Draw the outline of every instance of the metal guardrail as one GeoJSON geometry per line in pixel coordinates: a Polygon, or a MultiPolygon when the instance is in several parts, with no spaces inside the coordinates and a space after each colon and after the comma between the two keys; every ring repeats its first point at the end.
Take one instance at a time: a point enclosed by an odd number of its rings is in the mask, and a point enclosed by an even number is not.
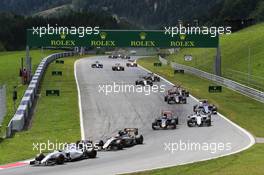
{"type": "Polygon", "coordinates": [[[159,57],[159,61],[164,65],[168,65],[168,61],[160,56],[159,57]]]}
{"type": "Polygon", "coordinates": [[[1,86],[0,84],[0,127],[3,120],[4,120],[4,116],[6,115],[6,87],[5,85],[1,86]]]}
{"type": "Polygon", "coordinates": [[[6,137],[11,137],[14,132],[21,131],[24,129],[26,122],[29,117],[30,112],[36,96],[37,95],[37,91],[44,73],[50,63],[56,59],[74,55],[74,52],[64,52],[62,53],[58,53],[50,55],[42,59],[35,72],[26,91],[25,92],[23,97],[19,105],[15,114],[11,120],[10,121],[6,129],[6,137]]]}
{"type": "MultiPolygon", "coordinates": [[[[200,70],[189,66],[182,65],[177,63],[171,62],[170,64],[173,69],[181,69],[185,71],[186,73],[193,74],[200,77],[210,80],[216,83],[224,86],[228,88],[236,91],[242,94],[261,102],[264,103],[264,92],[260,91],[255,89],[239,83],[229,79],[222,77],[206,72],[200,70]]],[[[165,60],[164,58],[159,57],[159,59],[161,62],[165,60]]]]}

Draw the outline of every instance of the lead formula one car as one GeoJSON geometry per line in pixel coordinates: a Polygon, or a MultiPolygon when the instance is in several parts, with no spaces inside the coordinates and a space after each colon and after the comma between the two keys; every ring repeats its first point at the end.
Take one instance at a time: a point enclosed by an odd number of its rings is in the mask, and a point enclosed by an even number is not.
{"type": "Polygon", "coordinates": [[[161,116],[155,119],[153,123],[152,124],[152,128],[153,130],[162,129],[176,129],[176,125],[178,124],[178,117],[174,116],[172,112],[173,111],[162,111],[161,116]]]}
{"type": "Polygon", "coordinates": [[[57,150],[46,155],[42,153],[37,155],[35,159],[36,160],[30,161],[30,165],[40,166],[41,165],[45,166],[54,165],[60,165],[66,163],[64,162],[68,162],[83,159],[91,158],[95,158],[97,154],[97,152],[93,147],[86,149],[81,149],[74,143],[70,144],[65,145],[65,149],[63,150],[57,150]]]}

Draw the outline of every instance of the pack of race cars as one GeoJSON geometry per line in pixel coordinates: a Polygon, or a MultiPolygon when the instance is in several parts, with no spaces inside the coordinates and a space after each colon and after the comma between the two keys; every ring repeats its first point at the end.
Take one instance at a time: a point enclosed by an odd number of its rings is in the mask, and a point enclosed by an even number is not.
{"type": "MultiPolygon", "coordinates": [[[[75,143],[66,144],[62,150],[56,150],[46,155],[42,153],[36,156],[34,160],[30,161],[30,165],[38,166],[45,165],[43,166],[54,165],[60,165],[68,162],[85,159],[91,159],[96,158],[98,151],[104,151],[121,150],[133,146],[143,144],[144,138],[142,134],[139,134],[138,128],[124,128],[123,130],[119,130],[117,134],[104,140],[99,140],[98,142],[94,142],[90,140],[82,140],[75,143]]],[[[217,107],[213,104],[209,104],[208,100],[204,99],[199,101],[199,103],[193,106],[193,113],[187,116],[186,122],[188,127],[194,127],[211,126],[212,120],[212,115],[217,115],[217,107]]],[[[157,130],[176,129],[179,124],[179,117],[175,115],[173,111],[169,110],[162,110],[160,115],[154,119],[151,125],[152,130],[157,130]]],[[[187,100],[189,96],[189,92],[185,89],[180,86],[173,86],[172,88],[167,90],[164,95],[164,102],[170,105],[177,104],[187,104],[187,100]]],[[[138,80],[135,81],[135,85],[148,86],[146,85],[152,86],[156,82],[161,82],[160,77],[153,73],[147,73],[146,75],[140,76],[138,80]]],[[[110,55],[109,58],[114,59],[120,58],[129,60],[126,64],[127,67],[137,67],[135,60],[130,60],[130,56],[118,55],[110,55]]],[[[123,71],[126,69],[119,63],[117,63],[112,66],[112,71],[123,71]]],[[[103,64],[98,61],[91,64],[91,68],[103,68],[103,64]]]]}

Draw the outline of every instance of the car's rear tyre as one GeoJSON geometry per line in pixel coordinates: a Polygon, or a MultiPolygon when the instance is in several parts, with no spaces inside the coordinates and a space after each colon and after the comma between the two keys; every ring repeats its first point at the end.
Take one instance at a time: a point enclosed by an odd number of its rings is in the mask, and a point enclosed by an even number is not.
{"type": "Polygon", "coordinates": [[[63,156],[61,153],[58,157],[56,157],[55,161],[57,165],[59,165],[64,164],[65,160],[64,154],[63,156]]]}
{"type": "Polygon", "coordinates": [[[156,124],[154,123],[152,123],[152,129],[155,130],[156,130],[156,124]]]}
{"type": "Polygon", "coordinates": [[[46,156],[42,153],[41,153],[37,155],[35,159],[37,161],[42,161],[45,157],[46,156]]]}
{"type": "Polygon", "coordinates": [[[193,122],[189,121],[187,121],[187,126],[189,127],[193,127],[193,122]]]}
{"type": "Polygon", "coordinates": [[[176,123],[173,123],[172,125],[172,129],[176,129],[176,123]]]}
{"type": "Polygon", "coordinates": [[[143,141],[144,139],[142,135],[141,135],[137,138],[136,139],[136,143],[139,144],[143,144],[143,141]]]}
{"type": "Polygon", "coordinates": [[[85,156],[88,158],[96,158],[97,154],[97,151],[93,149],[90,151],[85,151],[86,156],[85,154],[85,156]]]}

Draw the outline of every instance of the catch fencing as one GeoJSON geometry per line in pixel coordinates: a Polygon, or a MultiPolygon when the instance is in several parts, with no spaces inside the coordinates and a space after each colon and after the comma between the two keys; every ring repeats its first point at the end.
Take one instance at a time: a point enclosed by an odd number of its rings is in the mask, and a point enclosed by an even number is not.
{"type": "MultiPolygon", "coordinates": [[[[219,76],[203,71],[200,70],[192,67],[176,63],[172,62],[170,64],[173,69],[176,70],[184,70],[184,72],[198,76],[212,81],[220,85],[222,85],[228,88],[236,91],[242,94],[261,102],[264,103],[264,92],[255,89],[239,83],[229,79],[219,76]]],[[[162,63],[164,62],[165,64],[165,60],[168,61],[160,56],[159,59],[162,63]]]]}

